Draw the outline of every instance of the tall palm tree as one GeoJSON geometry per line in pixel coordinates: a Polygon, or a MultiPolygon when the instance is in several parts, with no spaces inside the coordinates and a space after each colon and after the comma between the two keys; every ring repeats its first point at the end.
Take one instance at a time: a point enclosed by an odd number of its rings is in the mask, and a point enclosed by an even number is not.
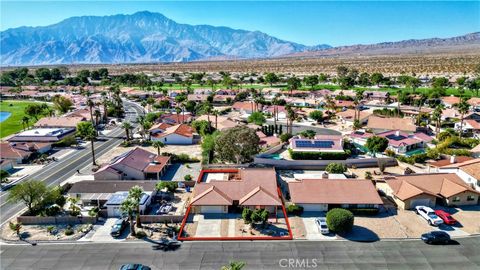
{"type": "Polygon", "coordinates": [[[126,140],[129,141],[130,139],[130,130],[134,129],[133,128],[133,127],[130,123],[126,121],[127,122],[123,122],[122,127],[123,128],[125,129],[126,136],[126,140]]]}
{"type": "Polygon", "coordinates": [[[23,116],[22,120],[22,124],[24,128],[24,129],[28,128],[29,122],[30,119],[26,116],[23,116]]]}
{"type": "Polygon", "coordinates": [[[431,118],[432,121],[435,122],[435,133],[438,135],[440,128],[441,124],[441,120],[443,109],[443,105],[438,105],[434,110],[432,113],[431,118]]]}
{"type": "Polygon", "coordinates": [[[163,142],[159,141],[154,141],[152,144],[153,147],[157,148],[158,155],[160,156],[161,154],[161,148],[165,147],[165,144],[163,142]]]}
{"type": "Polygon", "coordinates": [[[96,129],[98,129],[99,119],[100,121],[101,114],[100,110],[96,109],[94,112],[95,119],[95,123],[96,129]]]}
{"type": "Polygon", "coordinates": [[[217,126],[218,122],[218,118],[219,112],[218,110],[213,110],[212,113],[215,117],[215,129],[218,129],[218,124],[217,126]]]}
{"type": "Polygon", "coordinates": [[[150,134],[149,130],[152,126],[152,123],[148,121],[144,120],[142,124],[143,134],[145,140],[150,140],[150,134]]]}
{"type": "Polygon", "coordinates": [[[130,224],[130,231],[132,236],[136,236],[135,227],[133,223],[133,214],[135,210],[135,203],[131,198],[127,198],[127,199],[123,201],[120,207],[120,208],[122,212],[127,214],[130,224]]]}
{"type": "Polygon", "coordinates": [[[107,94],[106,92],[102,92],[101,94],[102,98],[102,101],[104,112],[103,120],[106,125],[108,122],[108,102],[109,102],[107,98],[107,94]]]}
{"type": "MultiPolygon", "coordinates": [[[[93,108],[95,104],[94,103],[91,99],[88,99],[87,101],[87,105],[89,108],[90,115],[91,119],[91,122],[94,127],[96,126],[94,121],[93,114],[94,116],[93,108]]],[[[87,93],[89,93],[88,91],[87,93]]]]}
{"type": "Polygon", "coordinates": [[[142,197],[144,192],[142,187],[141,187],[137,185],[135,186],[134,186],[129,190],[129,194],[128,197],[131,198],[134,203],[136,210],[136,226],[137,228],[141,228],[140,213],[140,201],[142,197]]]}
{"type": "Polygon", "coordinates": [[[464,116],[469,112],[470,106],[466,98],[462,98],[460,102],[461,103],[456,104],[456,106],[461,115],[461,119],[459,136],[460,140],[462,138],[463,132],[464,116]]]}

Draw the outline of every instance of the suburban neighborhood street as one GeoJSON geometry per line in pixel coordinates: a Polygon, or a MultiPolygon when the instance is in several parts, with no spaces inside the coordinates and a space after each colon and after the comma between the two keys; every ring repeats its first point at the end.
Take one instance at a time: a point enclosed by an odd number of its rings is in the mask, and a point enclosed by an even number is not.
{"type": "Polygon", "coordinates": [[[141,263],[156,269],[217,269],[233,260],[239,260],[247,263],[245,269],[385,269],[480,269],[480,254],[477,249],[480,244],[480,236],[461,239],[457,239],[458,243],[442,246],[427,245],[418,240],[392,241],[382,241],[371,243],[363,243],[347,241],[279,241],[209,242],[184,242],[178,250],[166,252],[152,249],[152,244],[148,242],[113,243],[103,244],[99,243],[67,244],[10,245],[2,245],[0,251],[2,256],[1,269],[113,269],[117,269],[124,263],[141,263]]]}
{"type": "MultiPolygon", "coordinates": [[[[89,146],[75,152],[66,158],[59,161],[50,163],[38,172],[25,178],[23,181],[31,179],[40,180],[45,182],[47,186],[57,185],[68,179],[78,171],[76,170],[81,170],[91,164],[91,150],[89,146]]],[[[124,130],[118,127],[110,131],[107,136],[103,136],[104,140],[102,140],[95,142],[95,152],[97,158],[120,144],[123,140],[124,130]]],[[[7,201],[8,192],[2,191],[0,198],[0,220],[2,225],[14,215],[26,207],[21,203],[12,203],[7,201]]],[[[126,120],[129,121],[133,121],[143,111],[140,107],[131,102],[125,102],[125,110],[133,112],[127,115],[126,120]]]]}

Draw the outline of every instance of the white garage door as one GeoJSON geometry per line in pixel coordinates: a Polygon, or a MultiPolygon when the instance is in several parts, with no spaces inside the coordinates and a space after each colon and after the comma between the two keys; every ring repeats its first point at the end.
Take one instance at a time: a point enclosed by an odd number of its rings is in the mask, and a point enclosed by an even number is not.
{"type": "Polygon", "coordinates": [[[204,213],[224,213],[224,206],[201,206],[201,212],[204,213]]]}
{"type": "Polygon", "coordinates": [[[431,206],[431,200],[429,199],[413,199],[411,202],[410,208],[412,208],[412,209],[416,207],[417,206],[431,206]]]}
{"type": "Polygon", "coordinates": [[[310,211],[327,211],[328,209],[328,205],[326,204],[299,204],[299,206],[302,206],[304,210],[305,211],[309,212],[310,211]]]}

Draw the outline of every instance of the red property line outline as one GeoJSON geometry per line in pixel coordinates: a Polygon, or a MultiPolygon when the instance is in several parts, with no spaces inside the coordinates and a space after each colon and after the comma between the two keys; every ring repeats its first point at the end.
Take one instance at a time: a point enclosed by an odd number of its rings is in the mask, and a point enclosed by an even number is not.
{"type": "MultiPolygon", "coordinates": [[[[180,241],[195,241],[199,240],[204,241],[231,241],[242,240],[240,241],[249,240],[293,240],[293,235],[289,221],[284,204],[283,196],[279,187],[277,187],[277,191],[280,198],[282,202],[282,209],[285,219],[288,231],[288,236],[259,236],[237,237],[182,237],[185,225],[191,210],[192,205],[190,204],[187,209],[180,228],[177,239],[180,241]]],[[[200,183],[203,178],[204,173],[234,173],[238,172],[238,169],[212,169],[208,170],[202,170],[196,183],[200,183]]]]}

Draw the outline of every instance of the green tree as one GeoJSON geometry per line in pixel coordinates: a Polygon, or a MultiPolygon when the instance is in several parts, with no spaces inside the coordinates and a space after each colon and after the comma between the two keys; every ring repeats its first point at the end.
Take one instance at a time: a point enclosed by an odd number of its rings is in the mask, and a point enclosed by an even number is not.
{"type": "Polygon", "coordinates": [[[94,141],[96,140],[97,136],[97,135],[96,131],[91,122],[80,122],[77,126],[77,134],[83,138],[90,141],[91,145],[92,161],[92,165],[96,166],[97,165],[95,159],[95,150],[94,141]]]}
{"type": "Polygon", "coordinates": [[[388,139],[378,136],[373,136],[368,138],[366,143],[365,145],[375,156],[375,153],[381,153],[385,151],[388,146],[388,139]]]}
{"type": "Polygon", "coordinates": [[[266,121],[265,117],[262,112],[253,112],[247,119],[247,120],[249,123],[253,123],[257,125],[261,125],[265,123],[266,121]]]}
{"type": "Polygon", "coordinates": [[[313,119],[314,120],[318,123],[320,123],[323,119],[323,112],[318,110],[316,110],[309,113],[309,118],[313,119]]]}
{"type": "Polygon", "coordinates": [[[332,163],[328,164],[325,170],[329,173],[336,174],[341,174],[347,171],[347,169],[346,165],[339,163],[332,163]]]}
{"type": "Polygon", "coordinates": [[[288,89],[291,91],[299,89],[301,86],[301,80],[298,78],[294,76],[292,77],[290,77],[287,81],[288,89]]]}
{"type": "Polygon", "coordinates": [[[455,106],[461,115],[461,120],[460,124],[459,137],[461,140],[463,133],[463,129],[465,113],[466,114],[469,112],[470,106],[468,102],[467,98],[462,98],[460,102],[461,103],[455,104],[455,106]]]}
{"type": "Polygon", "coordinates": [[[273,84],[277,83],[279,80],[278,76],[274,73],[267,73],[265,76],[265,82],[270,84],[270,86],[273,86],[273,84]]]}
{"type": "Polygon", "coordinates": [[[310,86],[312,90],[313,88],[315,88],[313,87],[319,83],[319,79],[317,75],[312,75],[310,76],[305,76],[303,80],[305,84],[310,86]]]}
{"type": "Polygon", "coordinates": [[[280,135],[280,140],[285,143],[286,141],[287,143],[289,139],[292,138],[292,134],[288,133],[284,133],[280,135]]]}
{"type": "Polygon", "coordinates": [[[381,73],[373,73],[370,78],[371,82],[376,85],[379,86],[379,84],[383,82],[384,78],[383,74],[381,73]]]}
{"type": "Polygon", "coordinates": [[[212,133],[213,129],[213,128],[209,122],[205,120],[197,120],[192,122],[192,128],[196,130],[195,131],[203,137],[207,135],[212,133]]]}
{"type": "Polygon", "coordinates": [[[157,182],[156,186],[156,190],[160,191],[166,188],[169,192],[174,193],[178,187],[178,182],[172,181],[159,181],[161,182],[157,182]]]}
{"type": "Polygon", "coordinates": [[[126,121],[122,123],[122,127],[125,131],[126,135],[126,140],[129,141],[130,139],[130,132],[133,128],[133,126],[128,122],[126,121]]]}
{"type": "Polygon", "coordinates": [[[315,137],[316,133],[316,131],[309,129],[307,130],[305,130],[300,133],[300,135],[306,138],[313,139],[315,137]]]}
{"type": "Polygon", "coordinates": [[[225,131],[220,134],[216,140],[215,144],[215,148],[219,159],[223,161],[232,162],[238,164],[250,161],[253,155],[257,154],[259,151],[259,144],[260,140],[255,131],[245,126],[236,126],[225,131]]]}
{"type": "Polygon", "coordinates": [[[342,233],[351,231],[353,229],[354,219],[354,215],[349,211],[345,209],[339,208],[335,208],[329,211],[328,210],[326,217],[327,225],[330,231],[338,233],[342,233]]]}
{"type": "Polygon", "coordinates": [[[208,164],[212,162],[214,158],[216,140],[220,132],[217,131],[213,133],[203,136],[202,141],[201,147],[202,149],[202,159],[204,163],[208,164]]]}
{"type": "Polygon", "coordinates": [[[29,104],[24,110],[25,114],[26,114],[31,117],[33,117],[37,122],[39,115],[41,115],[44,109],[43,109],[42,105],[38,104],[29,104]]]}
{"type": "Polygon", "coordinates": [[[141,228],[140,211],[140,201],[142,197],[144,192],[142,187],[141,187],[137,185],[130,188],[129,192],[128,197],[131,198],[134,203],[135,207],[136,217],[136,224],[137,228],[141,228]]]}
{"type": "Polygon", "coordinates": [[[34,213],[36,207],[40,205],[45,197],[48,195],[48,189],[44,182],[35,180],[30,180],[23,182],[16,185],[9,190],[8,197],[7,201],[17,202],[21,202],[25,204],[30,214],[34,213]]]}
{"type": "Polygon", "coordinates": [[[156,148],[159,156],[160,156],[161,152],[161,148],[165,147],[165,144],[163,142],[159,141],[154,141],[152,144],[152,146],[156,148]]]}
{"type": "Polygon", "coordinates": [[[41,84],[43,81],[50,80],[52,78],[50,70],[47,68],[38,68],[35,72],[35,76],[41,84]]]}
{"type": "Polygon", "coordinates": [[[127,197],[127,199],[123,201],[120,207],[121,211],[125,214],[127,214],[129,220],[130,226],[130,231],[132,236],[136,236],[135,225],[134,227],[133,218],[133,214],[136,208],[135,202],[130,198],[127,197]]]}
{"type": "Polygon", "coordinates": [[[23,116],[22,121],[22,125],[24,130],[28,128],[29,124],[30,118],[26,116],[23,116]]]}

